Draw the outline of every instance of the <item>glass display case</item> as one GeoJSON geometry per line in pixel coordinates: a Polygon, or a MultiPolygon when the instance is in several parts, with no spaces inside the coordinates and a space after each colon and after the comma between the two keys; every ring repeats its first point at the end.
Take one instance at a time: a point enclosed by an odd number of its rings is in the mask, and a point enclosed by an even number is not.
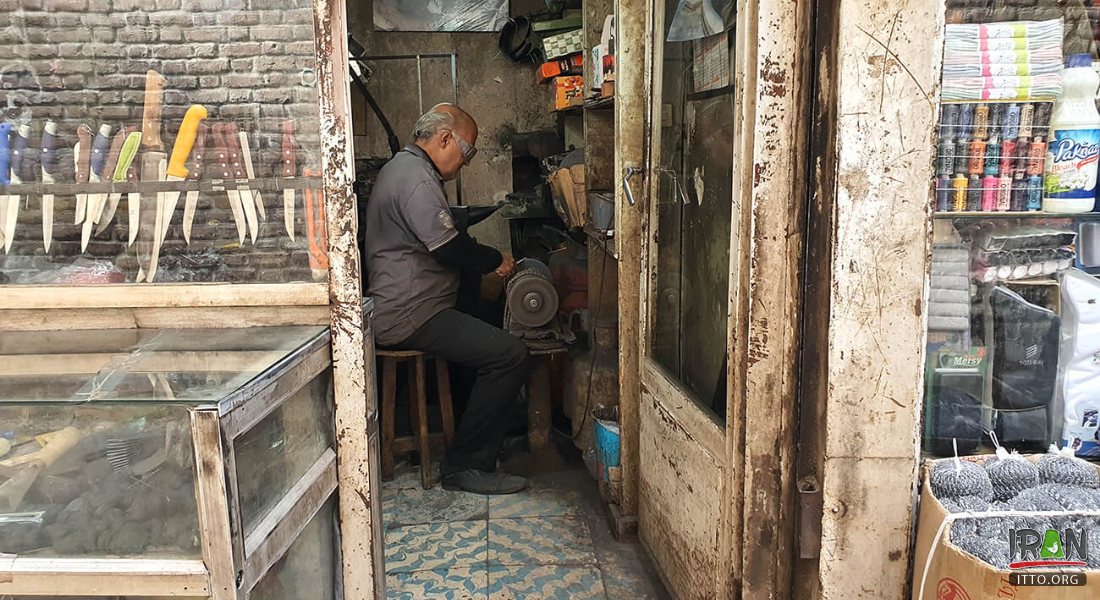
{"type": "Polygon", "coordinates": [[[0,557],[0,597],[34,595],[77,596],[90,585],[104,593],[132,597],[189,594],[224,598],[212,583],[219,569],[238,584],[229,597],[298,598],[277,584],[291,571],[310,581],[310,589],[334,589],[337,566],[335,502],[336,478],[330,338],[326,326],[288,326],[241,329],[119,330],[3,333],[0,337],[0,557]]]}
{"type": "Polygon", "coordinates": [[[1050,444],[1073,447],[1078,456],[1100,458],[1100,357],[1100,336],[1091,325],[1100,321],[1100,216],[1096,184],[1100,145],[1100,113],[1096,111],[1098,59],[1096,41],[1100,12],[1080,3],[948,1],[947,8],[937,149],[923,440],[924,453],[941,456],[993,451],[995,444],[1022,451],[1045,451],[1050,444]]]}

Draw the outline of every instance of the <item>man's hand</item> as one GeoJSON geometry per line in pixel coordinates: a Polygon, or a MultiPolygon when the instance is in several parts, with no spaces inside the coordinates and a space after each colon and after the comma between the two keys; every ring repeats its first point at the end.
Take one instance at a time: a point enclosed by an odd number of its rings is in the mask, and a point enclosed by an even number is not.
{"type": "Polygon", "coordinates": [[[498,276],[504,279],[510,278],[513,272],[515,267],[515,260],[509,253],[502,253],[503,259],[501,265],[494,271],[498,276]]]}

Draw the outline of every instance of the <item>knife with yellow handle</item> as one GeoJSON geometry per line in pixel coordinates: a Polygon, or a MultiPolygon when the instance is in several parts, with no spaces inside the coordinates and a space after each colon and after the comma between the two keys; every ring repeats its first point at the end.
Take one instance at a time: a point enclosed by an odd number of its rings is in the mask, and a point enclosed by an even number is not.
{"type": "MultiPolygon", "coordinates": [[[[128,175],[140,145],[141,133],[133,127],[129,127],[119,133],[125,138],[111,176],[111,181],[117,183],[128,181],[128,175]]],[[[113,192],[109,195],[105,211],[96,228],[96,235],[101,234],[113,219],[121,200],[122,192],[113,192]]]]}
{"type": "MultiPolygon", "coordinates": [[[[200,105],[191,105],[186,113],[175,141],[164,179],[165,182],[181,182],[187,178],[189,171],[186,165],[197,137],[199,124],[209,115],[207,109],[200,105]]],[[[163,216],[156,231],[149,271],[147,275],[147,281],[153,283],[158,266],[160,250],[168,231],[171,220],[181,194],[181,189],[158,193],[157,199],[158,207],[158,216],[163,216]]]]}

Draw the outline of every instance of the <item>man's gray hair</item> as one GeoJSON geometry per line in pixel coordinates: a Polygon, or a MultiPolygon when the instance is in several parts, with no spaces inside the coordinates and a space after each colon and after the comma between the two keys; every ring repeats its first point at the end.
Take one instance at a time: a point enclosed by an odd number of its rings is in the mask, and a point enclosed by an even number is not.
{"type": "Polygon", "coordinates": [[[430,139],[442,129],[453,129],[455,122],[454,115],[447,112],[436,110],[441,105],[437,105],[419,117],[415,125],[413,135],[414,139],[419,141],[430,139]]]}

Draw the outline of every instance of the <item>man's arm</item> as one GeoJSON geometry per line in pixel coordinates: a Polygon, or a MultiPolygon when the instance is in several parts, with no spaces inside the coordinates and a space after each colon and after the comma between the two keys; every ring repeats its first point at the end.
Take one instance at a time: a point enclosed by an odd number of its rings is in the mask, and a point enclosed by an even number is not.
{"type": "Polygon", "coordinates": [[[501,253],[492,247],[480,244],[466,233],[460,231],[456,236],[431,252],[432,256],[439,262],[446,266],[459,269],[470,269],[482,274],[486,274],[495,270],[503,263],[503,257],[501,253]]]}

